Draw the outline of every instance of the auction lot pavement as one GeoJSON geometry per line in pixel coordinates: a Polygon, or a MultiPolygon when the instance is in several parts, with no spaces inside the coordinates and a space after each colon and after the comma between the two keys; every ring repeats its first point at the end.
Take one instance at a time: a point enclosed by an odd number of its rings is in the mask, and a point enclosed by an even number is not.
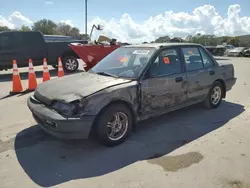
{"type": "MultiPolygon", "coordinates": [[[[8,96],[11,86],[11,71],[0,71],[0,187],[8,188],[21,187],[29,188],[36,187],[52,187],[121,188],[134,187],[157,188],[167,187],[214,188],[250,188],[250,73],[250,59],[244,58],[227,58],[221,57],[222,61],[234,63],[237,82],[231,91],[227,93],[227,97],[218,109],[208,110],[199,105],[192,106],[139,124],[136,133],[132,133],[126,142],[114,148],[108,148],[91,141],[61,141],[46,134],[38,127],[26,105],[27,97],[34,93],[30,93],[12,96],[8,96]]],[[[27,86],[27,67],[20,70],[24,88],[27,86]]],[[[39,84],[41,81],[41,67],[35,67],[39,84]]],[[[51,71],[52,76],[56,77],[56,71],[51,71]]]]}

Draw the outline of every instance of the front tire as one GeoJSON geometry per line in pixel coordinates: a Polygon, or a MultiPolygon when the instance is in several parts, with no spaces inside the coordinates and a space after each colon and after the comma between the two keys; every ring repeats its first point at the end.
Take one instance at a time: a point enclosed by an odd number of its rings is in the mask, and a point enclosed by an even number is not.
{"type": "Polygon", "coordinates": [[[125,141],[131,131],[133,122],[132,117],[132,115],[130,111],[125,105],[121,104],[115,104],[110,106],[101,113],[97,120],[95,130],[97,138],[101,144],[111,147],[120,144],[125,141]]]}
{"type": "Polygon", "coordinates": [[[68,57],[64,57],[63,60],[63,67],[66,72],[72,73],[77,71],[79,66],[79,64],[77,58],[73,56],[66,56],[68,57]]]}
{"type": "Polygon", "coordinates": [[[223,93],[223,91],[224,93],[223,88],[221,83],[217,81],[215,81],[212,86],[212,88],[211,88],[207,97],[204,102],[205,107],[208,108],[217,108],[220,104],[222,100],[223,93]]]}

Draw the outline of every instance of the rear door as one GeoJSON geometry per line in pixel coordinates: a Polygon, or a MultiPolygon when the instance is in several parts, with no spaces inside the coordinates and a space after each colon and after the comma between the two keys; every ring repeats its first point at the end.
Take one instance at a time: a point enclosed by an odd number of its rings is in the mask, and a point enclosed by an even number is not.
{"type": "Polygon", "coordinates": [[[188,84],[187,91],[187,97],[189,102],[202,100],[205,99],[212,84],[214,79],[215,79],[216,71],[213,65],[213,62],[205,50],[200,47],[196,46],[191,46],[189,47],[182,47],[182,51],[183,57],[185,63],[185,67],[187,75],[187,80],[188,84]]]}

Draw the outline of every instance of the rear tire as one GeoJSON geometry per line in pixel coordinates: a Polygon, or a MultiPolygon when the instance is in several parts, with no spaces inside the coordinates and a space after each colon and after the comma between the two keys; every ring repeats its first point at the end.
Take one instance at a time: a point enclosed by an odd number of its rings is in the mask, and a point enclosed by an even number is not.
{"type": "Polygon", "coordinates": [[[107,146],[111,147],[120,144],[125,141],[131,131],[133,122],[132,115],[130,111],[125,105],[121,104],[115,104],[110,106],[101,113],[97,120],[97,121],[95,125],[95,130],[96,136],[100,143],[107,146]],[[118,118],[115,117],[120,117],[118,118]]]}
{"type": "Polygon", "coordinates": [[[212,86],[212,87],[209,92],[207,97],[204,102],[204,106],[207,108],[211,109],[213,108],[217,108],[220,104],[222,100],[223,93],[224,91],[221,83],[217,81],[215,81],[212,86]]]}
{"type": "Polygon", "coordinates": [[[63,60],[63,67],[66,72],[72,73],[77,71],[79,66],[79,64],[77,58],[73,56],[66,56],[68,57],[64,57],[63,60]]]}

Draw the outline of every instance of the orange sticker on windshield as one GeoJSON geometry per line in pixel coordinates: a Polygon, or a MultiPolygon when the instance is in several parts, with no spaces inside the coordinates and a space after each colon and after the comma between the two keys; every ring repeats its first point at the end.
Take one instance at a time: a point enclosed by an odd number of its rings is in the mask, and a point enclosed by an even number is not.
{"type": "Polygon", "coordinates": [[[125,63],[127,60],[128,59],[124,57],[120,59],[120,62],[125,63]]]}
{"type": "Polygon", "coordinates": [[[166,64],[170,64],[169,58],[168,57],[164,57],[164,63],[166,64]]]}

